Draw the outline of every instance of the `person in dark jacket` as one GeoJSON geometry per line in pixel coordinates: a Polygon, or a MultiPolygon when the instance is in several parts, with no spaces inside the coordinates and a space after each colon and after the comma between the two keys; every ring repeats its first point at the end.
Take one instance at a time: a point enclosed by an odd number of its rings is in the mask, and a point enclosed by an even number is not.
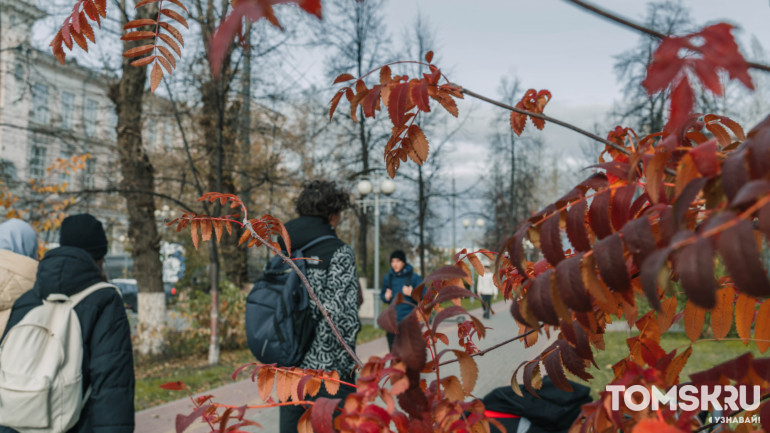
{"type": "MultiPolygon", "coordinates": [[[[80,322],[84,347],[83,356],[83,393],[91,386],[91,393],[85,402],[78,423],[68,432],[87,433],[128,433],[134,431],[134,374],[129,325],[120,295],[115,289],[101,289],[88,296],[74,308],[80,322]]],[[[107,251],[107,239],[101,223],[88,213],[68,217],[62,222],[61,229],[60,247],[49,251],[39,263],[34,287],[25,293],[14,303],[5,333],[31,310],[41,304],[50,294],[58,293],[70,296],[94,284],[105,280],[101,266],[107,251]]],[[[0,433],[9,433],[15,430],[0,426],[0,433]]]]}
{"type": "MultiPolygon", "coordinates": [[[[305,256],[312,259],[307,261],[306,276],[313,290],[335,324],[346,343],[354,350],[356,338],[361,326],[358,314],[358,280],[353,249],[337,237],[335,230],[340,221],[342,211],[349,206],[349,194],[338,187],[335,182],[314,181],[307,184],[296,200],[296,210],[300,216],[285,224],[293,249],[298,249],[322,236],[332,235],[334,239],[325,240],[303,251],[305,256]]],[[[311,302],[313,320],[318,324],[314,338],[299,367],[306,369],[336,370],[344,382],[355,383],[355,362],[339,342],[315,303],[311,302]]],[[[281,406],[280,411],[280,433],[297,433],[297,423],[307,408],[301,406],[281,406]]],[[[341,398],[342,406],[347,395],[354,392],[354,388],[342,385],[335,395],[331,396],[323,386],[317,396],[306,398],[313,401],[320,397],[341,398]]]]}
{"type": "MultiPolygon", "coordinates": [[[[390,255],[391,270],[384,276],[381,292],[381,297],[382,301],[389,304],[396,299],[399,293],[403,294],[404,302],[396,306],[397,323],[409,315],[414,309],[416,303],[411,295],[414,288],[418,286],[422,283],[422,279],[420,275],[415,272],[411,264],[407,263],[406,254],[400,250],[396,250],[390,255]]],[[[387,333],[386,335],[389,349],[392,349],[395,334],[387,333]]]]}

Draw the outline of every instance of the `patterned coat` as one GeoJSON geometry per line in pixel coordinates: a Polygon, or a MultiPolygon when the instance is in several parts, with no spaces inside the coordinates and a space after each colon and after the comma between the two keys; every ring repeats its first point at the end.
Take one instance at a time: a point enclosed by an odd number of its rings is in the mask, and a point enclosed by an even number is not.
{"type": "MultiPolygon", "coordinates": [[[[355,263],[355,257],[352,248],[337,238],[321,243],[303,252],[308,257],[317,258],[321,261],[307,261],[307,278],[320,301],[328,312],[347,344],[354,350],[356,338],[361,326],[358,314],[358,279],[355,263]]],[[[341,376],[348,376],[353,372],[355,362],[344,349],[321,314],[315,303],[311,303],[313,310],[313,319],[318,323],[314,340],[299,367],[309,369],[337,370],[341,376]]],[[[323,235],[336,235],[333,228],[319,217],[301,217],[287,223],[286,227],[294,250],[323,235]]]]}

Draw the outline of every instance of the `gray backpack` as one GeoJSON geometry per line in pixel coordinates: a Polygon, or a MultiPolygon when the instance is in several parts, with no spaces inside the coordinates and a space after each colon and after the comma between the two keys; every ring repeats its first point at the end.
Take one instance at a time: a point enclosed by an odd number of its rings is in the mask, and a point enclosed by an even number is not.
{"type": "Polygon", "coordinates": [[[90,388],[83,394],[82,376],[83,344],[80,324],[74,308],[79,302],[97,290],[104,288],[118,289],[108,283],[97,283],[70,297],[62,294],[50,294],[41,305],[34,308],[25,315],[22,320],[10,329],[0,345],[0,425],[10,427],[21,433],[55,433],[66,432],[78,422],[82,408],[90,393],[90,388]]]}

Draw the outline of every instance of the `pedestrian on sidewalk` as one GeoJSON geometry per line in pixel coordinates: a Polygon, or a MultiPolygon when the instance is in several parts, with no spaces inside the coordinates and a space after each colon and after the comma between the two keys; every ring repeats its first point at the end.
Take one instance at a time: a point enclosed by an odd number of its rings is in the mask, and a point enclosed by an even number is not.
{"type": "Polygon", "coordinates": [[[13,304],[22,294],[33,287],[37,270],[38,244],[37,236],[33,228],[27,223],[19,219],[10,219],[0,225],[0,333],[5,329],[13,304]]]}
{"type": "Polygon", "coordinates": [[[479,275],[477,278],[477,284],[476,286],[477,294],[481,296],[483,303],[483,317],[489,320],[491,312],[491,304],[493,298],[498,292],[493,280],[493,272],[489,265],[484,265],[484,275],[479,275]]]}
{"type": "MultiPolygon", "coordinates": [[[[117,289],[108,286],[92,292],[75,305],[73,309],[78,319],[82,337],[82,364],[81,369],[83,403],[78,413],[77,422],[66,432],[73,433],[130,433],[134,431],[134,369],[129,325],[121,297],[117,289]]],[[[25,293],[14,303],[3,338],[31,311],[42,305],[44,300],[58,301],[54,295],[63,295],[77,298],[78,293],[105,281],[103,269],[104,257],[108,250],[108,242],[101,222],[89,214],[79,214],[63,219],[60,231],[60,247],[49,251],[39,263],[33,288],[25,293]]],[[[35,414],[59,422],[60,413],[44,413],[45,407],[34,407],[35,414]]],[[[8,427],[0,426],[0,433],[10,433],[16,431],[8,427]]],[[[56,395],[58,401],[78,398],[56,395]]],[[[65,355],[72,352],[73,348],[65,347],[65,355]]]]}
{"type": "MultiPolygon", "coordinates": [[[[361,327],[358,312],[359,286],[354,253],[351,247],[338,238],[335,230],[341,220],[342,211],[350,207],[349,194],[332,181],[314,181],[306,185],[297,199],[295,207],[299,217],[285,224],[293,249],[298,249],[323,236],[333,236],[302,251],[305,256],[316,260],[307,260],[306,276],[318,299],[328,312],[346,343],[354,350],[357,335],[361,327]]],[[[339,342],[315,303],[311,301],[312,317],[317,325],[314,338],[299,367],[304,369],[335,370],[339,373],[341,382],[355,383],[355,362],[339,342]]],[[[297,423],[307,408],[300,406],[282,406],[279,410],[281,433],[297,433],[297,423]]],[[[340,398],[342,406],[348,394],[355,392],[354,388],[343,385],[333,397],[324,388],[314,397],[307,397],[308,401],[321,397],[340,398]]]]}
{"type": "MultiPolygon", "coordinates": [[[[396,306],[397,323],[408,316],[414,309],[417,304],[412,297],[413,289],[422,283],[422,279],[420,275],[415,272],[411,264],[407,263],[406,255],[404,251],[400,250],[396,250],[391,253],[390,258],[391,268],[388,273],[384,276],[381,292],[381,298],[383,302],[389,304],[396,299],[400,292],[403,296],[404,302],[396,306]]],[[[388,345],[390,351],[396,334],[387,333],[386,336],[388,345]]]]}

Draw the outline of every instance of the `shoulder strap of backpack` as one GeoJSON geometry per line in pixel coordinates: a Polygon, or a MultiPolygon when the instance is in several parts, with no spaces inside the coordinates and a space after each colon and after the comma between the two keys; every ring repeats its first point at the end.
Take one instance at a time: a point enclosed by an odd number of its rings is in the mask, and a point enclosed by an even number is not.
{"type": "Polygon", "coordinates": [[[338,237],[331,235],[323,235],[311,241],[305,245],[301,248],[298,249],[298,251],[304,251],[326,240],[335,239],[338,237]]]}
{"type": "Polygon", "coordinates": [[[100,289],[107,288],[111,288],[115,290],[118,294],[122,296],[117,288],[113,285],[109,284],[105,282],[99,282],[69,297],[72,302],[72,306],[73,308],[81,301],[91,294],[100,289]]]}

